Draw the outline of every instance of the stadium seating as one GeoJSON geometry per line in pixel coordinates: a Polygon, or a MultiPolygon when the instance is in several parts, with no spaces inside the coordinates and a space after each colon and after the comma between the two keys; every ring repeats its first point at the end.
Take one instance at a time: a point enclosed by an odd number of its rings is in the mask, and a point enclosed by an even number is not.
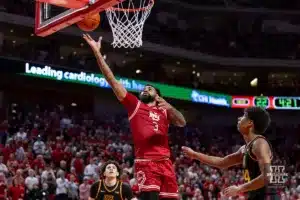
{"type": "MultiPolygon", "coordinates": [[[[38,196],[47,196],[50,200],[62,191],[54,187],[60,176],[65,176],[70,182],[68,195],[74,199],[87,199],[87,192],[91,184],[99,178],[99,170],[104,161],[111,159],[118,160],[123,168],[122,180],[130,184],[134,191],[138,194],[137,184],[133,176],[133,148],[129,130],[123,126],[118,126],[127,118],[113,117],[102,119],[98,119],[86,114],[82,119],[77,114],[67,115],[63,106],[40,108],[37,104],[27,109],[18,104],[18,109],[12,112],[9,117],[9,124],[5,120],[1,125],[0,139],[2,143],[0,161],[0,181],[7,184],[9,196],[14,198],[17,194],[24,195],[26,199],[34,199],[38,196]]],[[[218,199],[225,199],[219,191],[230,185],[243,183],[241,168],[233,168],[221,171],[207,166],[201,163],[190,160],[181,155],[180,146],[184,144],[189,145],[198,150],[215,155],[221,156],[238,148],[240,144],[232,145],[230,134],[228,129],[224,128],[225,133],[216,133],[209,141],[205,131],[209,132],[207,127],[195,127],[189,126],[183,130],[171,127],[170,141],[179,185],[181,198],[185,200],[218,199]]],[[[299,169],[299,161],[287,157],[283,161],[281,155],[276,153],[275,158],[276,162],[282,162],[289,166],[289,180],[287,184],[288,189],[281,192],[283,199],[295,199],[300,198],[300,174],[295,173],[297,165],[299,169]]],[[[294,147],[299,150],[299,146],[291,146],[278,143],[277,146],[284,147],[288,153],[294,147]]],[[[276,128],[276,135],[284,129],[276,128]]],[[[233,199],[246,199],[243,195],[233,199]]],[[[17,108],[17,105],[11,105],[12,109],[17,108]]],[[[288,131],[299,131],[295,128],[288,131]]],[[[294,148],[295,156],[297,156],[297,152],[294,148]]]]}

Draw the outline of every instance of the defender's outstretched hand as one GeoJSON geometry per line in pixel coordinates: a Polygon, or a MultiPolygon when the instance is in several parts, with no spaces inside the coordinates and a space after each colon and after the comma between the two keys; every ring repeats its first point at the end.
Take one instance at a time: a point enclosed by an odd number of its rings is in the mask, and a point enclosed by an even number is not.
{"type": "Polygon", "coordinates": [[[195,153],[197,153],[190,148],[185,146],[182,146],[182,150],[185,156],[186,156],[192,159],[195,159],[195,153]]]}
{"type": "Polygon", "coordinates": [[[238,186],[234,186],[236,185],[228,187],[224,190],[224,195],[227,197],[233,197],[237,196],[240,192],[240,189],[242,189],[238,186]]]}
{"type": "Polygon", "coordinates": [[[85,40],[87,42],[94,52],[100,52],[101,46],[102,37],[99,37],[98,41],[96,41],[88,34],[83,34],[83,37],[85,40]]]}

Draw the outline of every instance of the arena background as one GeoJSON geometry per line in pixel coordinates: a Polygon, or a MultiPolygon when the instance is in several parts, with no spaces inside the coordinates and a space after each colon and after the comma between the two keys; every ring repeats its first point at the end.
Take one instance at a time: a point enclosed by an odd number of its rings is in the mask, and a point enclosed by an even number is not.
{"type": "MultiPolygon", "coordinates": [[[[280,191],[281,199],[291,200],[300,199],[300,162],[299,111],[300,57],[299,14],[300,4],[296,1],[241,1],[219,0],[209,1],[174,1],[162,0],[156,4],[146,24],[144,32],[144,46],[139,49],[130,50],[114,49],[110,46],[111,36],[107,20],[102,16],[101,26],[92,34],[95,38],[100,35],[104,36],[103,50],[113,71],[124,80],[133,81],[141,85],[147,81],[164,84],[159,86],[168,91],[166,98],[183,112],[187,119],[188,126],[181,129],[170,127],[170,143],[173,153],[174,165],[176,169],[181,198],[185,200],[216,199],[225,199],[219,192],[226,186],[243,182],[242,174],[239,167],[220,171],[182,157],[180,150],[181,145],[188,145],[209,154],[223,156],[236,150],[244,142],[236,129],[237,117],[242,115],[242,108],[233,108],[232,100],[235,96],[250,100],[254,95],[265,101],[277,96],[291,97],[296,103],[283,109],[269,109],[273,121],[265,136],[271,141],[275,154],[274,163],[285,165],[289,176],[284,189],[280,191]],[[168,90],[172,86],[186,88],[186,93],[173,93],[181,89],[168,90]],[[258,77],[258,87],[250,87],[250,81],[258,77]],[[222,99],[222,101],[207,102],[210,97],[222,99]]],[[[0,70],[1,142],[0,171],[5,172],[5,176],[0,175],[0,180],[7,182],[8,196],[19,199],[14,194],[26,193],[29,199],[36,199],[44,185],[48,183],[48,200],[55,197],[55,187],[53,183],[57,177],[58,168],[64,170],[68,178],[75,174],[74,195],[79,195],[78,191],[83,192],[82,180],[85,166],[100,166],[108,158],[116,158],[125,169],[122,179],[128,182],[137,193],[137,188],[132,169],[133,160],[131,136],[129,130],[125,111],[103,82],[75,81],[66,81],[46,75],[38,77],[25,68],[39,67],[43,69],[47,66],[59,71],[75,73],[99,74],[95,60],[90,50],[81,38],[81,31],[75,26],[45,38],[36,37],[33,33],[33,1],[27,0],[17,1],[5,0],[0,2],[0,70]],[[83,159],[84,165],[71,170],[72,160],[83,159]],[[36,158],[39,150],[34,148],[37,144],[44,145],[43,158],[36,158]],[[54,172],[53,180],[43,177],[42,172],[47,169],[54,172]],[[28,176],[30,169],[34,170],[36,179],[28,176]],[[44,144],[36,143],[39,134],[44,144]],[[38,180],[37,188],[31,187],[38,180]],[[21,134],[23,128],[27,135],[21,134]]],[[[97,167],[90,184],[98,178],[97,167]]],[[[131,90],[137,93],[139,85],[131,90]]],[[[243,194],[235,199],[245,199],[243,194]]],[[[238,107],[248,107],[243,105],[234,105],[238,107]]]]}

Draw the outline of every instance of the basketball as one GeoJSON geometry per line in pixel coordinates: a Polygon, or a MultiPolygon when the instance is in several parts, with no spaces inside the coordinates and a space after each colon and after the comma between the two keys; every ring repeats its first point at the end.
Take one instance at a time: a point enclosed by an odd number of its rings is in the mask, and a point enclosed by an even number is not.
{"type": "Polygon", "coordinates": [[[96,14],[92,15],[88,15],[81,21],[77,23],[78,26],[81,30],[89,32],[94,30],[99,26],[100,22],[100,16],[99,14],[96,14]]]}

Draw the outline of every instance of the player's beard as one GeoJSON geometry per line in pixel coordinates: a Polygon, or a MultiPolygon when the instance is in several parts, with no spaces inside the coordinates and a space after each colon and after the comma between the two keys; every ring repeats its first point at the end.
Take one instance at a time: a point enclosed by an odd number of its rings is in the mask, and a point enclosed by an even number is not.
{"type": "Polygon", "coordinates": [[[154,102],[155,98],[152,96],[148,94],[146,95],[140,94],[140,100],[144,103],[146,104],[154,102]]]}

